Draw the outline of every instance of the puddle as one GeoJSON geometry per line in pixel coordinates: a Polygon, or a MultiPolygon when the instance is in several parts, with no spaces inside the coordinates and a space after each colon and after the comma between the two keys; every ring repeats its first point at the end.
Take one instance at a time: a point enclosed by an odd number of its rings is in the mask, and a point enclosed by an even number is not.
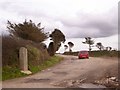
{"type": "MultiPolygon", "coordinates": [[[[78,87],[82,88],[106,88],[106,87],[102,85],[98,85],[90,83],[85,83],[83,84],[82,84],[78,87]]],[[[101,90],[103,89],[99,89],[101,90]]]]}
{"type": "Polygon", "coordinates": [[[49,82],[51,80],[47,78],[42,78],[44,79],[29,79],[26,81],[24,82],[27,83],[36,83],[45,82],[49,82]]]}
{"type": "Polygon", "coordinates": [[[68,73],[66,72],[53,72],[54,74],[65,75],[68,73]]]}

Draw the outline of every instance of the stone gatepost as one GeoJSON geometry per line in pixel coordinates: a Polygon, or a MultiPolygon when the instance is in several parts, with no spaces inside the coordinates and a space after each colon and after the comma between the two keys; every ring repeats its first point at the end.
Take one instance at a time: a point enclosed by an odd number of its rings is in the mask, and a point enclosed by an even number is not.
{"type": "Polygon", "coordinates": [[[31,73],[28,69],[28,60],[27,49],[25,47],[21,47],[19,51],[19,55],[20,65],[21,72],[27,74],[31,74],[31,73]]]}

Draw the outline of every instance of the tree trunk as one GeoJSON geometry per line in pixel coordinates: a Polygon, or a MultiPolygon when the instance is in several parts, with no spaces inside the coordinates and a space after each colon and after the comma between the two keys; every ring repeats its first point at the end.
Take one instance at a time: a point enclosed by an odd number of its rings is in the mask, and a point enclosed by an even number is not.
{"type": "Polygon", "coordinates": [[[89,51],[91,51],[91,45],[89,43],[89,51]]]}

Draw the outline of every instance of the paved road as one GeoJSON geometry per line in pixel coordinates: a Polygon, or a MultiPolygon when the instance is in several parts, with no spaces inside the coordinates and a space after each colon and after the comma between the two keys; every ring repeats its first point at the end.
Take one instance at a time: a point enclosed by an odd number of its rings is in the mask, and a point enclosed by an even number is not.
{"type": "MultiPolygon", "coordinates": [[[[67,84],[65,87],[65,81],[76,80],[86,80],[83,82],[92,82],[94,80],[99,79],[106,76],[117,76],[118,62],[117,58],[95,58],[91,57],[88,59],[79,59],[75,56],[68,56],[60,55],[65,58],[64,59],[64,60],[58,64],[50,68],[37,73],[36,74],[25,77],[13,79],[11,80],[7,80],[2,83],[3,86],[1,87],[6,88],[50,88],[67,87],[67,84]]],[[[70,84],[69,82],[69,84],[68,87],[70,84]]]]}

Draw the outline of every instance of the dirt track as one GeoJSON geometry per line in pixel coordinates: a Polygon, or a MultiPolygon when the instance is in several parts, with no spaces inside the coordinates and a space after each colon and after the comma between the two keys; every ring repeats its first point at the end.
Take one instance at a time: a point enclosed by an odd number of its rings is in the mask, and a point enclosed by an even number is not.
{"type": "Polygon", "coordinates": [[[109,77],[113,76],[117,77],[118,75],[118,59],[116,58],[95,58],[91,57],[88,59],[79,59],[75,56],[67,56],[61,55],[63,56],[65,60],[64,60],[60,63],[48,69],[44,70],[43,71],[36,74],[21,78],[14,79],[10,80],[7,80],[2,83],[4,85],[1,87],[6,88],[47,88],[70,87],[71,84],[70,81],[74,82],[74,81],[82,83],[93,83],[94,81],[103,79],[105,77],[109,77]]]}

